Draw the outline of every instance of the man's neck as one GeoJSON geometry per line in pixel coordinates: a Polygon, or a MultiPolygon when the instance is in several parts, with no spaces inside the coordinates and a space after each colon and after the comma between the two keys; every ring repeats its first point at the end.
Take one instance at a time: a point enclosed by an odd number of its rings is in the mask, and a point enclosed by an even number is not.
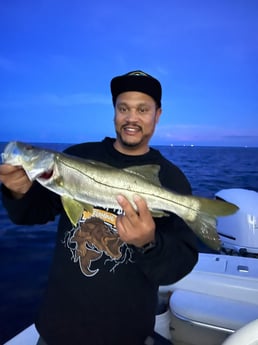
{"type": "Polygon", "coordinates": [[[149,146],[145,145],[134,146],[124,145],[117,140],[115,140],[114,144],[114,148],[119,152],[126,155],[137,156],[146,154],[146,153],[150,151],[149,146]]]}

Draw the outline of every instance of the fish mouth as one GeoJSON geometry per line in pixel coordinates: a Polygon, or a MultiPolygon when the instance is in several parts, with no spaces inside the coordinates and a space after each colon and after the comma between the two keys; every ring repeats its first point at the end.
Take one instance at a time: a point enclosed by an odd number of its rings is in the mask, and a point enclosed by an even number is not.
{"type": "Polygon", "coordinates": [[[41,180],[46,180],[50,179],[53,175],[54,171],[53,169],[45,171],[40,175],[37,177],[41,180]]]}
{"type": "Polygon", "coordinates": [[[41,182],[45,182],[52,178],[54,174],[54,165],[51,161],[51,164],[45,169],[38,174],[37,179],[41,181],[41,182]]]}
{"type": "Polygon", "coordinates": [[[35,178],[39,180],[43,183],[45,183],[49,180],[53,178],[55,173],[55,168],[54,157],[53,153],[50,153],[46,151],[43,151],[41,155],[40,152],[35,158],[35,167],[33,175],[34,177],[35,178]]]}

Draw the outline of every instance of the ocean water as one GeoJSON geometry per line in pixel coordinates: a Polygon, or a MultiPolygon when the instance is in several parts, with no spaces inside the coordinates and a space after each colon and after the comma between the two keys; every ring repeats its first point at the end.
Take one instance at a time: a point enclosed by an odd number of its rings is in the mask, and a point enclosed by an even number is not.
{"type": "MultiPolygon", "coordinates": [[[[27,227],[13,225],[0,201],[0,345],[34,322],[42,294],[46,285],[48,271],[55,241],[55,232],[57,221],[44,225],[27,227]]],[[[213,198],[216,192],[222,189],[233,188],[242,188],[258,191],[258,148],[216,147],[195,147],[159,146],[158,148],[164,156],[182,169],[191,183],[194,194],[207,197],[213,198]]],[[[49,144],[39,144],[43,147],[49,147],[61,151],[70,144],[49,144]]],[[[3,149],[6,143],[0,143],[0,153],[3,149]]]]}

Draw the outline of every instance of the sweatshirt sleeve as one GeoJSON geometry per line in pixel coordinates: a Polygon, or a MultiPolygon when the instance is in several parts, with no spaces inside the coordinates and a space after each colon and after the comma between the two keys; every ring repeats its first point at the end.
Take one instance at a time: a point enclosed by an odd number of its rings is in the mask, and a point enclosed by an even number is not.
{"type": "Polygon", "coordinates": [[[30,189],[22,198],[17,200],[12,197],[10,191],[3,185],[1,186],[2,192],[2,197],[3,205],[6,209],[10,219],[14,223],[18,225],[25,225],[44,224],[55,219],[55,216],[60,213],[61,209],[61,204],[60,197],[44,188],[35,181],[30,189]]]}
{"type": "Polygon", "coordinates": [[[189,273],[190,273],[197,262],[198,258],[197,239],[195,235],[183,221],[177,215],[172,215],[168,218],[164,217],[156,220],[156,246],[146,253],[142,253],[135,250],[135,260],[141,269],[152,283],[159,285],[166,285],[174,283],[182,278],[189,273]]]}
{"type": "MultiPolygon", "coordinates": [[[[197,237],[181,218],[172,213],[169,217],[155,218],[156,228],[156,246],[152,249],[144,254],[135,250],[135,259],[142,270],[150,281],[158,285],[166,285],[174,283],[181,279],[191,271],[197,262],[198,258],[198,244],[197,237]]],[[[182,171],[176,166],[163,158],[161,161],[160,180],[163,186],[171,190],[181,194],[192,194],[190,183],[182,171]]]]}

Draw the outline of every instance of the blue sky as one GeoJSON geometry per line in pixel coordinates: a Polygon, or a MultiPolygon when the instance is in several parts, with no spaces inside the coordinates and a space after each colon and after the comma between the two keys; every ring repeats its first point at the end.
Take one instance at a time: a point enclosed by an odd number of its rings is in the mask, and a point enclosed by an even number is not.
{"type": "Polygon", "coordinates": [[[151,144],[250,146],[258,147],[258,0],[162,0],[158,1],[146,0],[97,0],[93,1],[77,0],[11,0],[1,0],[0,5],[0,110],[1,116],[0,141],[20,140],[28,142],[75,142],[99,140],[106,136],[114,136],[112,107],[109,84],[112,77],[140,68],[158,78],[163,86],[163,113],[151,144]]]}

